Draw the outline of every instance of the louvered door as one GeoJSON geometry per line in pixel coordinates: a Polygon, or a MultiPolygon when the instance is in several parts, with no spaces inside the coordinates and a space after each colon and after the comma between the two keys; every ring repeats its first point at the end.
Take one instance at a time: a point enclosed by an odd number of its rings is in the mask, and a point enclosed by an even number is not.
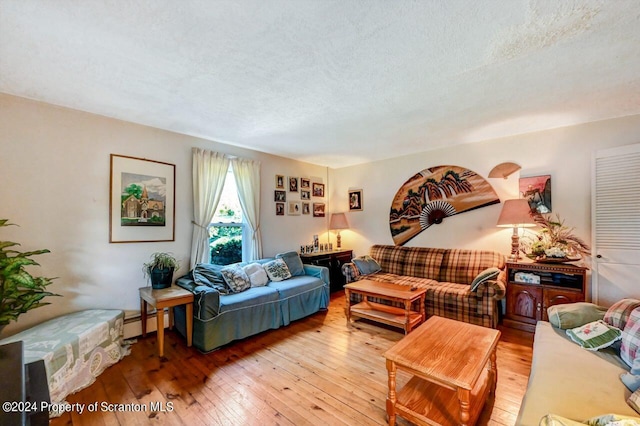
{"type": "Polygon", "coordinates": [[[592,195],[593,276],[593,302],[603,305],[609,306],[622,298],[631,297],[640,299],[640,143],[627,146],[599,151],[594,156],[593,164],[592,195]]]}

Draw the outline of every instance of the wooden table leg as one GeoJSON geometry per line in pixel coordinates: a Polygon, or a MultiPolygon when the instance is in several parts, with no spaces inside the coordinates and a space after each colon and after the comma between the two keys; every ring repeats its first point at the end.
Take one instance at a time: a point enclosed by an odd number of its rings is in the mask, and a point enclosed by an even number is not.
{"type": "Polygon", "coordinates": [[[193,323],[193,303],[187,303],[186,306],[186,324],[187,342],[187,346],[190,347],[192,346],[193,323]]]}
{"type": "Polygon", "coordinates": [[[460,426],[467,426],[470,418],[469,407],[470,409],[470,391],[462,388],[457,388],[457,394],[460,406],[460,426]]]}
{"type": "Polygon", "coordinates": [[[386,402],[386,409],[388,417],[388,422],[389,426],[394,426],[396,418],[395,409],[395,405],[397,400],[396,387],[396,372],[397,368],[395,362],[387,359],[386,362],[386,366],[388,373],[388,396],[386,402]]]}
{"type": "Polygon", "coordinates": [[[404,301],[405,309],[405,323],[404,330],[406,336],[411,330],[410,329],[410,318],[411,306],[411,302],[410,300],[406,300],[404,301]]]}
{"type": "Polygon", "coordinates": [[[350,308],[351,303],[350,300],[350,290],[346,288],[345,289],[345,294],[346,306],[345,311],[347,323],[348,328],[350,325],[350,317],[351,313],[350,308]]]}
{"type": "Polygon", "coordinates": [[[141,321],[142,333],[142,337],[146,337],[147,325],[147,304],[145,300],[141,298],[140,300],[141,308],[141,321]]]}
{"type": "Polygon", "coordinates": [[[424,322],[426,320],[425,303],[425,295],[423,294],[420,298],[420,313],[422,318],[422,322],[424,322]]]}
{"type": "Polygon", "coordinates": [[[490,362],[490,373],[489,371],[491,383],[490,392],[492,394],[495,396],[495,394],[497,383],[498,376],[496,358],[496,349],[495,349],[491,352],[489,364],[490,362]]]}
{"type": "Polygon", "coordinates": [[[157,330],[157,336],[159,352],[159,356],[161,357],[163,356],[164,338],[164,308],[156,308],[157,330]]]}
{"type": "Polygon", "coordinates": [[[169,324],[168,328],[171,330],[173,329],[174,321],[174,316],[173,307],[168,307],[168,312],[169,324]]]}

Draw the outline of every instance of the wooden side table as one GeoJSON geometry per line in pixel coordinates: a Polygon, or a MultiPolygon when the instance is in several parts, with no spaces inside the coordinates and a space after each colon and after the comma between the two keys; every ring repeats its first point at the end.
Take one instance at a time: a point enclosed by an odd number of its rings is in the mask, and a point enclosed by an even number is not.
{"type": "Polygon", "coordinates": [[[144,287],[139,289],[141,308],[142,337],[146,337],[147,315],[147,304],[156,308],[157,332],[157,337],[159,352],[159,356],[163,357],[164,351],[164,308],[168,308],[169,314],[169,328],[173,328],[173,307],[181,305],[186,305],[186,324],[187,346],[192,346],[193,314],[193,307],[194,295],[189,291],[177,286],[173,286],[163,289],[154,289],[151,287],[144,287]]]}

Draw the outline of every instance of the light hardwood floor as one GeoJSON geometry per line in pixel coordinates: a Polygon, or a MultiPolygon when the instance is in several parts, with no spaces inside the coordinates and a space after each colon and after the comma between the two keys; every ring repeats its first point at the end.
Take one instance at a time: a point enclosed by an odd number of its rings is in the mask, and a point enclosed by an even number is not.
{"type": "MultiPolygon", "coordinates": [[[[186,347],[184,340],[174,331],[165,334],[165,357],[158,359],[155,333],[133,343],[131,354],[104,372],[93,385],[67,398],[68,403],[90,404],[98,402],[97,412],[67,413],[51,421],[49,425],[145,425],[150,424],[185,425],[383,425],[387,423],[385,408],[387,377],[383,353],[404,336],[399,329],[386,328],[359,320],[351,328],[346,327],[344,293],[333,293],[329,310],[295,322],[288,326],[233,343],[208,354],[201,354],[195,349],[186,347]],[[148,411],[132,411],[132,407],[103,404],[136,404],[148,411]],[[160,402],[166,411],[152,410],[160,402]]],[[[533,334],[501,328],[502,336],[497,350],[498,380],[496,396],[488,400],[478,425],[513,425],[526,387],[531,361],[533,334]]],[[[398,386],[407,382],[408,376],[399,373],[398,386]]],[[[409,425],[404,419],[398,418],[398,425],[409,425]]]]}

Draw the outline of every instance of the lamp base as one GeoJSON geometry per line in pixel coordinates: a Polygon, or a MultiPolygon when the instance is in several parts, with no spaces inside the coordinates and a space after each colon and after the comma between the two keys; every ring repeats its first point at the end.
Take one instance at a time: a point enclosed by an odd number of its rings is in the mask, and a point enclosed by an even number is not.
{"type": "Polygon", "coordinates": [[[518,229],[519,228],[515,227],[513,229],[511,249],[511,253],[509,257],[510,262],[511,261],[516,261],[520,259],[521,258],[519,254],[519,242],[518,229]]]}
{"type": "Polygon", "coordinates": [[[337,235],[337,241],[336,245],[337,249],[340,249],[341,247],[341,237],[339,232],[337,235]]]}

